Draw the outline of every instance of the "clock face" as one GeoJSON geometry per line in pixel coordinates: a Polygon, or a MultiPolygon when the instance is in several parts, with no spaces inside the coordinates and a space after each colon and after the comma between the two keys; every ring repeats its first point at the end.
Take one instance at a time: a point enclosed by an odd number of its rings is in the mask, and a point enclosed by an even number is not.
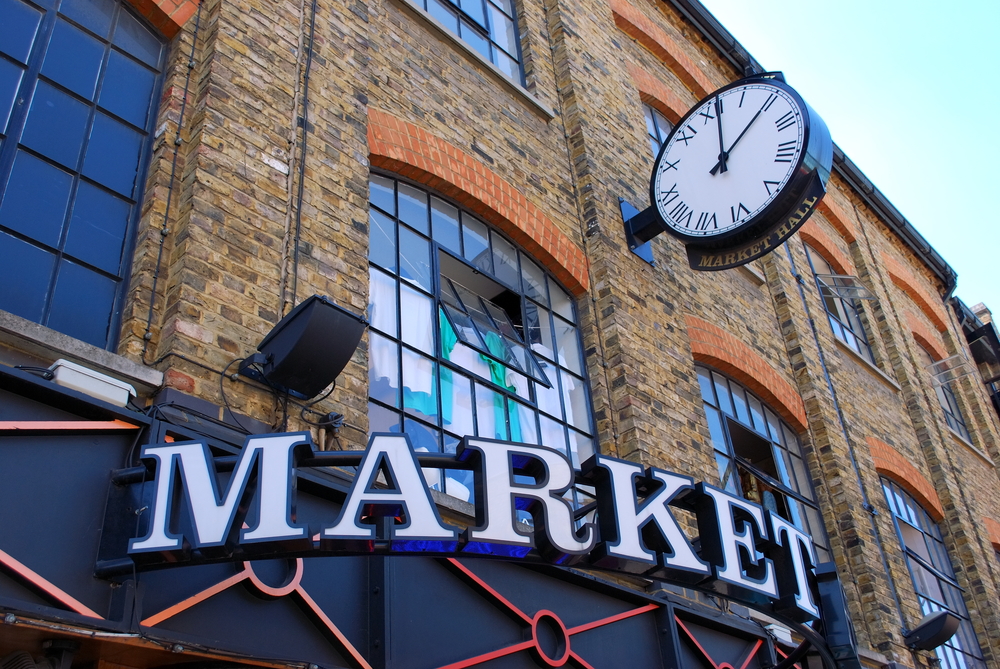
{"type": "Polygon", "coordinates": [[[770,82],[759,80],[722,89],[703,101],[678,124],[658,157],[651,183],[651,196],[664,222],[682,238],[707,241],[727,237],[753,223],[761,213],[785,191],[801,163],[807,139],[807,123],[802,106],[789,91],[770,82]]]}

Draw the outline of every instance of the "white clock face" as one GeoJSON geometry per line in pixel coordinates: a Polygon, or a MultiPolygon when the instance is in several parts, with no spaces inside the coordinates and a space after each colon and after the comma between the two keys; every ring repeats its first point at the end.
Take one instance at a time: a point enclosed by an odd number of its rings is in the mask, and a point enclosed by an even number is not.
{"type": "Polygon", "coordinates": [[[654,170],[652,191],[656,206],[664,221],[681,235],[706,239],[731,232],[752,219],[777,197],[793,175],[804,149],[805,124],[802,109],[787,91],[764,82],[756,82],[726,90],[710,98],[686,118],[671,137],[654,170]]]}

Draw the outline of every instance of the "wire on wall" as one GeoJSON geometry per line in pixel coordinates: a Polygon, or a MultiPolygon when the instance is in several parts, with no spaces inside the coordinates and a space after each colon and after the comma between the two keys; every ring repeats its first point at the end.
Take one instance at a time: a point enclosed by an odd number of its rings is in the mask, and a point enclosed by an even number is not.
{"type": "Polygon", "coordinates": [[[152,325],[157,288],[166,238],[169,233],[169,214],[174,187],[180,147],[182,143],[181,134],[184,122],[192,72],[195,66],[195,52],[200,26],[200,21],[203,2],[199,0],[191,42],[191,47],[187,67],[179,117],[177,122],[170,175],[168,183],[167,196],[160,229],[160,237],[153,276],[146,327],[143,337],[143,347],[140,359],[146,364],[146,356],[152,336],[152,325]]]}

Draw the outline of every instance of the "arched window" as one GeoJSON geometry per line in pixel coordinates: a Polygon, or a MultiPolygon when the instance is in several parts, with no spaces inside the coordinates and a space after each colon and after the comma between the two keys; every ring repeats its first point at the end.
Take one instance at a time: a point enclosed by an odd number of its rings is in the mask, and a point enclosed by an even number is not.
{"type": "MultiPolygon", "coordinates": [[[[835,336],[853,351],[874,365],[874,360],[866,333],[860,317],[861,311],[861,302],[856,299],[841,297],[817,279],[818,286],[828,315],[828,319],[835,336]]],[[[814,275],[831,275],[838,274],[818,251],[807,244],[804,244],[809,262],[814,275]]]]}
{"type": "Polygon", "coordinates": [[[726,490],[757,503],[795,524],[798,528],[812,536],[820,563],[831,560],[824,528],[797,435],[767,405],[736,381],[700,365],[696,368],[722,486],[726,490]]]}
{"type": "Polygon", "coordinates": [[[673,126],[662,114],[651,106],[645,103],[642,105],[646,122],[647,133],[654,156],[658,155],[661,147],[668,137],[673,126]]]}
{"type": "Polygon", "coordinates": [[[981,651],[964,602],[961,589],[958,585],[939,529],[925,510],[895,482],[882,478],[882,484],[894,521],[921,610],[924,615],[941,610],[949,611],[962,619],[959,629],[949,641],[935,650],[943,669],[958,669],[985,668],[981,651]]]}
{"type": "MultiPolygon", "coordinates": [[[[568,454],[576,467],[594,452],[592,419],[581,342],[572,298],[556,281],[509,240],[467,212],[424,189],[389,176],[372,175],[370,182],[370,278],[369,419],[371,432],[405,432],[418,451],[453,453],[460,439],[466,435],[548,446],[568,454]]],[[[448,470],[435,475],[425,473],[432,487],[469,502],[474,491],[470,472],[448,470]]],[[[578,505],[590,502],[573,489],[566,494],[578,505]]]]}
{"type": "Polygon", "coordinates": [[[144,174],[159,95],[164,40],[142,22],[126,3],[115,0],[0,0],[0,287],[0,308],[105,349],[115,344],[144,174]]]}
{"type": "MultiPolygon", "coordinates": [[[[946,419],[948,427],[965,440],[971,442],[971,438],[966,425],[956,397],[951,387],[951,381],[942,382],[932,378],[932,385],[946,419]]],[[[935,361],[932,355],[917,343],[918,356],[925,370],[931,367],[935,361]]]]}

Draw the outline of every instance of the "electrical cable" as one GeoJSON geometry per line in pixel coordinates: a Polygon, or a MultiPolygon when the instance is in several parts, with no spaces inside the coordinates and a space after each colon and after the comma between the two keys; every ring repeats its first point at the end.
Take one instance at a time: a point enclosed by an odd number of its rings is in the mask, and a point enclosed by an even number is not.
{"type": "Polygon", "coordinates": [[[252,432],[242,425],[237,417],[237,415],[229,403],[225,393],[224,382],[227,377],[226,374],[231,366],[237,362],[241,362],[246,358],[237,358],[228,363],[220,376],[219,388],[222,400],[232,419],[239,428],[247,435],[251,434],[252,432]]]}
{"type": "Polygon", "coordinates": [[[185,115],[190,84],[191,74],[195,66],[194,56],[200,27],[200,21],[202,9],[202,0],[199,0],[196,15],[185,79],[185,83],[177,125],[166,200],[160,232],[160,239],[152,282],[146,327],[143,337],[143,347],[140,359],[144,364],[149,344],[153,336],[151,332],[157,288],[166,238],[169,233],[169,211],[171,205],[179,153],[179,148],[182,143],[181,133],[185,115]]]}
{"type": "Polygon", "coordinates": [[[21,365],[15,365],[14,368],[23,371],[39,375],[45,380],[51,380],[54,376],[54,372],[49,368],[21,365]]]}

